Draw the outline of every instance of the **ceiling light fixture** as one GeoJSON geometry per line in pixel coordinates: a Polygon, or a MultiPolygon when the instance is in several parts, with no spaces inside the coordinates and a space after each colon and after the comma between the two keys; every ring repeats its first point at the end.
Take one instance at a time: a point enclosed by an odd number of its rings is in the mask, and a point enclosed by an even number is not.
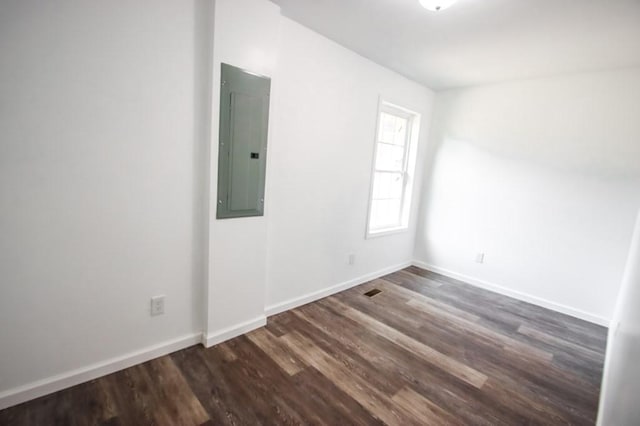
{"type": "Polygon", "coordinates": [[[456,0],[419,0],[420,4],[425,8],[431,11],[437,12],[445,9],[449,7],[454,4],[456,0]]]}

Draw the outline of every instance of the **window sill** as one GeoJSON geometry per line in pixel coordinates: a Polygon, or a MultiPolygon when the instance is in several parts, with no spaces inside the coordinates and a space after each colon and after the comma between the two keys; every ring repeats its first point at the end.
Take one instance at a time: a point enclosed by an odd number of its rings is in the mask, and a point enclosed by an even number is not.
{"type": "Polygon", "coordinates": [[[367,231],[366,235],[366,239],[376,238],[391,235],[402,233],[408,231],[408,226],[399,226],[401,227],[388,228],[376,231],[367,231]]]}

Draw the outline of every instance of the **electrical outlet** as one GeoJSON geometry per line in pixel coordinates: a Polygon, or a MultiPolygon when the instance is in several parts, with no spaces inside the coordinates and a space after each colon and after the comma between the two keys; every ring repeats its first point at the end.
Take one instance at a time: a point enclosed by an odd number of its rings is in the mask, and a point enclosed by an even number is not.
{"type": "Polygon", "coordinates": [[[164,314],[165,304],[165,296],[163,295],[158,295],[160,296],[155,296],[151,298],[151,307],[150,314],[151,316],[155,316],[164,314]]]}
{"type": "Polygon", "coordinates": [[[348,259],[348,264],[350,265],[354,265],[356,260],[356,255],[352,253],[353,254],[349,254],[348,259]]]}
{"type": "Polygon", "coordinates": [[[484,263],[484,253],[479,252],[476,256],[476,263],[480,263],[480,264],[484,263]]]}

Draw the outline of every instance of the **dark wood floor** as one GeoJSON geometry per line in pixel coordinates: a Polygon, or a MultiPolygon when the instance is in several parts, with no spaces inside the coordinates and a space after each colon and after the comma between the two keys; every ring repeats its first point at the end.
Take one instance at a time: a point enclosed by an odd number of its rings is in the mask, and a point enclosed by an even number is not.
{"type": "Polygon", "coordinates": [[[479,289],[421,269],[411,267],[328,298],[270,318],[266,327],[209,349],[196,346],[0,412],[0,425],[98,424],[123,425],[262,424],[317,424],[464,425],[595,424],[606,339],[605,328],[479,289]],[[370,298],[362,293],[376,288],[382,292],[370,298]]]}

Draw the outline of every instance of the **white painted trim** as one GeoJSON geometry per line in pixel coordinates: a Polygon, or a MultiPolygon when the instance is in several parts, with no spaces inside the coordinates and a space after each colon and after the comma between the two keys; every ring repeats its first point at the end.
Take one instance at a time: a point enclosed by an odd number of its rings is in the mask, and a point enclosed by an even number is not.
{"type": "Polygon", "coordinates": [[[201,343],[202,333],[195,333],[155,345],[117,357],[47,378],[8,390],[0,393],[0,410],[15,405],[92,380],[168,354],[201,343]]]}
{"type": "Polygon", "coordinates": [[[402,226],[391,228],[384,229],[379,231],[369,231],[366,236],[366,239],[371,239],[376,238],[408,232],[409,228],[408,224],[402,226]]]}
{"type": "Polygon", "coordinates": [[[491,291],[555,311],[596,324],[608,327],[610,322],[608,319],[585,311],[551,301],[537,296],[511,289],[486,281],[470,276],[462,274],[443,268],[420,261],[414,260],[412,265],[462,281],[471,285],[491,291]]]}
{"type": "Polygon", "coordinates": [[[233,326],[205,335],[198,333],[189,335],[152,346],[117,357],[18,387],[0,393],[0,410],[15,405],[95,379],[200,343],[207,347],[223,342],[266,325],[266,315],[270,316],[311,302],[410,266],[412,262],[404,262],[336,285],[331,287],[302,296],[267,308],[265,314],[233,326]]]}
{"type": "Polygon", "coordinates": [[[405,262],[400,264],[394,265],[363,276],[358,277],[314,292],[279,303],[265,307],[265,315],[271,316],[312,302],[345,290],[383,276],[405,268],[412,265],[412,262],[405,262]]]}
{"type": "Polygon", "coordinates": [[[415,182],[414,177],[416,170],[417,153],[418,149],[421,118],[421,114],[387,101],[381,94],[378,99],[378,104],[375,133],[373,155],[370,176],[370,188],[368,201],[367,218],[365,232],[365,240],[408,231],[413,199],[413,189],[415,182]],[[377,158],[379,143],[379,133],[381,122],[381,114],[384,112],[404,118],[408,121],[409,128],[407,130],[403,169],[403,179],[402,198],[400,216],[400,224],[396,227],[377,230],[370,229],[373,198],[377,158]]]}
{"type": "Polygon", "coordinates": [[[266,315],[261,315],[255,318],[223,329],[209,334],[205,338],[203,335],[203,345],[208,348],[217,344],[249,332],[266,325],[266,315]]]}

